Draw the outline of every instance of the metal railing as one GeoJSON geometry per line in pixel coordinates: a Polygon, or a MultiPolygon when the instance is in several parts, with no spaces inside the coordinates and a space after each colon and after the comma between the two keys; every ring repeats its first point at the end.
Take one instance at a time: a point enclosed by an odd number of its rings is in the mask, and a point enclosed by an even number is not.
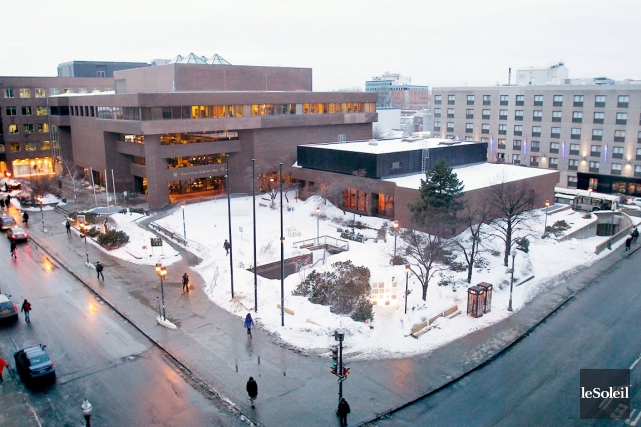
{"type": "Polygon", "coordinates": [[[188,246],[188,241],[186,240],[177,233],[171,230],[165,228],[153,222],[149,222],[149,227],[155,230],[164,234],[168,237],[175,241],[184,245],[184,246],[188,246]]]}
{"type": "Polygon", "coordinates": [[[349,242],[347,241],[336,238],[329,236],[321,236],[318,238],[312,238],[292,243],[294,248],[302,249],[319,246],[323,246],[328,245],[345,251],[349,251],[349,242]]]}

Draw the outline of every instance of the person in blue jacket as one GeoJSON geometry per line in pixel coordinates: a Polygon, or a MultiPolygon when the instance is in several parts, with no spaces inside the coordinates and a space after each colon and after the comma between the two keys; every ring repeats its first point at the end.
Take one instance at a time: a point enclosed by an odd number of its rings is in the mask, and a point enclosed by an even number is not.
{"type": "Polygon", "coordinates": [[[248,313],[244,321],[244,325],[247,329],[247,334],[252,338],[251,328],[253,327],[254,323],[250,313],[248,313]]]}

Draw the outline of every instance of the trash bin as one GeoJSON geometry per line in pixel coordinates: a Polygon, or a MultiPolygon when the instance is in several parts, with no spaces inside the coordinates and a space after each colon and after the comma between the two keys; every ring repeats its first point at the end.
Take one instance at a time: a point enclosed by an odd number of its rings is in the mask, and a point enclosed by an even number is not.
{"type": "Polygon", "coordinates": [[[477,318],[483,316],[483,309],[485,297],[485,292],[482,287],[477,286],[471,286],[468,290],[467,314],[473,317],[477,318]]]}
{"type": "Polygon", "coordinates": [[[491,304],[493,289],[493,285],[486,282],[482,282],[478,284],[477,285],[477,286],[483,289],[485,293],[483,305],[483,313],[487,313],[491,312],[491,304]]]}

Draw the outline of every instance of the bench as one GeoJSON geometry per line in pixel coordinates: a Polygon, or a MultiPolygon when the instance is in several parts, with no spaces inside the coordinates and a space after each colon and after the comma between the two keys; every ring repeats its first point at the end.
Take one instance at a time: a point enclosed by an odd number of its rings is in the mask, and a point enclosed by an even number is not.
{"type": "Polygon", "coordinates": [[[411,336],[415,338],[417,338],[432,329],[432,326],[429,326],[427,321],[425,321],[414,326],[411,330],[411,336]]]}
{"type": "Polygon", "coordinates": [[[268,205],[267,204],[259,203],[259,207],[268,207],[268,205]]]}
{"type": "MultiPolygon", "coordinates": [[[[294,311],[290,309],[286,308],[283,308],[283,311],[288,314],[293,315],[294,315],[294,311]]],[[[277,308],[280,309],[281,309],[281,305],[279,304],[277,304],[277,308]]]]}

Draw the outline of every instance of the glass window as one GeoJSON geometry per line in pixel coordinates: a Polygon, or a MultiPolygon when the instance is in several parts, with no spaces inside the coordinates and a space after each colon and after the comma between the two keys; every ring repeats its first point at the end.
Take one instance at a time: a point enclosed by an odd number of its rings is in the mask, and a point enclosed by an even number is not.
{"type": "Polygon", "coordinates": [[[3,90],[4,96],[4,98],[15,98],[14,89],[10,88],[6,88],[3,90]]]}
{"type": "Polygon", "coordinates": [[[40,149],[43,150],[49,150],[51,149],[51,145],[49,140],[43,140],[45,141],[41,141],[41,145],[40,149]]]}
{"type": "Polygon", "coordinates": [[[434,99],[436,104],[441,104],[442,100],[442,95],[434,95],[434,99]]]}
{"type": "Polygon", "coordinates": [[[563,100],[563,95],[554,95],[553,98],[553,105],[556,106],[562,106],[563,100]]]}
{"type": "Polygon", "coordinates": [[[523,103],[524,101],[524,95],[516,95],[516,102],[519,103],[523,103]]]}
{"type": "Polygon", "coordinates": [[[543,95],[534,95],[534,105],[543,105],[543,95]]]}
{"type": "Polygon", "coordinates": [[[34,128],[33,124],[24,124],[23,126],[23,130],[24,134],[30,134],[34,132],[34,128]]]}
{"type": "Polygon", "coordinates": [[[491,95],[483,95],[483,105],[491,105],[491,95]]]}
{"type": "Polygon", "coordinates": [[[21,151],[20,144],[21,143],[13,142],[11,143],[10,144],[10,152],[17,152],[21,151]]]}
{"type": "Polygon", "coordinates": [[[31,115],[31,107],[29,106],[22,106],[21,109],[21,113],[23,116],[27,115],[31,115]]]}
{"type": "Polygon", "coordinates": [[[570,144],[570,155],[579,155],[580,145],[578,144],[570,144]]]}
{"type": "Polygon", "coordinates": [[[534,116],[535,120],[537,119],[541,119],[543,115],[542,112],[542,110],[534,110],[533,113],[533,118],[534,116]]]}
{"type": "Polygon", "coordinates": [[[596,95],[595,98],[595,106],[600,107],[601,107],[605,106],[606,98],[606,96],[604,95],[596,95]]]}
{"type": "Polygon", "coordinates": [[[518,120],[523,120],[523,110],[515,110],[515,119],[518,120]]]}
{"type": "Polygon", "coordinates": [[[447,111],[447,117],[449,118],[453,118],[454,116],[454,109],[452,108],[448,108],[447,111]]]}
{"type": "Polygon", "coordinates": [[[507,95],[500,95],[500,104],[503,105],[508,105],[509,96],[507,95]]]}
{"type": "Polygon", "coordinates": [[[448,104],[452,104],[455,103],[455,95],[448,95],[448,104]]]}
{"type": "Polygon", "coordinates": [[[58,88],[50,88],[49,91],[50,96],[56,95],[60,95],[58,94],[60,93],[58,88]]]}
{"type": "Polygon", "coordinates": [[[18,134],[18,126],[15,124],[10,124],[8,128],[9,134],[18,134]]]}
{"type": "Polygon", "coordinates": [[[34,90],[34,94],[36,98],[43,98],[46,96],[44,88],[35,88],[34,90]]]}
{"type": "Polygon", "coordinates": [[[8,116],[16,116],[17,114],[17,107],[15,106],[6,106],[5,109],[5,114],[8,116]]]}
{"type": "Polygon", "coordinates": [[[30,89],[26,88],[21,88],[19,91],[20,98],[29,98],[31,97],[31,93],[30,89]]]}
{"type": "Polygon", "coordinates": [[[474,103],[474,99],[475,99],[474,95],[467,95],[467,104],[469,105],[473,105],[474,103]]]}
{"type": "Polygon", "coordinates": [[[571,128],[571,135],[575,136],[575,135],[580,137],[581,133],[581,128],[571,128]]]}
{"type": "Polygon", "coordinates": [[[531,149],[534,151],[539,151],[540,147],[540,141],[532,141],[531,144],[531,149]]]}
{"type": "Polygon", "coordinates": [[[37,106],[36,109],[36,114],[39,115],[46,115],[48,114],[47,107],[45,106],[37,106]]]}
{"type": "Polygon", "coordinates": [[[26,142],[25,145],[25,151],[36,151],[37,149],[37,143],[35,142],[26,142]]]}
{"type": "Polygon", "coordinates": [[[38,124],[38,132],[41,133],[45,133],[49,132],[49,127],[48,123],[42,123],[38,124]]]}
{"type": "Polygon", "coordinates": [[[589,164],[589,168],[592,169],[598,169],[600,166],[600,162],[596,161],[590,161],[589,164]]]}
{"type": "Polygon", "coordinates": [[[593,129],[592,134],[594,136],[602,136],[603,134],[603,130],[601,129],[593,129]]]}

